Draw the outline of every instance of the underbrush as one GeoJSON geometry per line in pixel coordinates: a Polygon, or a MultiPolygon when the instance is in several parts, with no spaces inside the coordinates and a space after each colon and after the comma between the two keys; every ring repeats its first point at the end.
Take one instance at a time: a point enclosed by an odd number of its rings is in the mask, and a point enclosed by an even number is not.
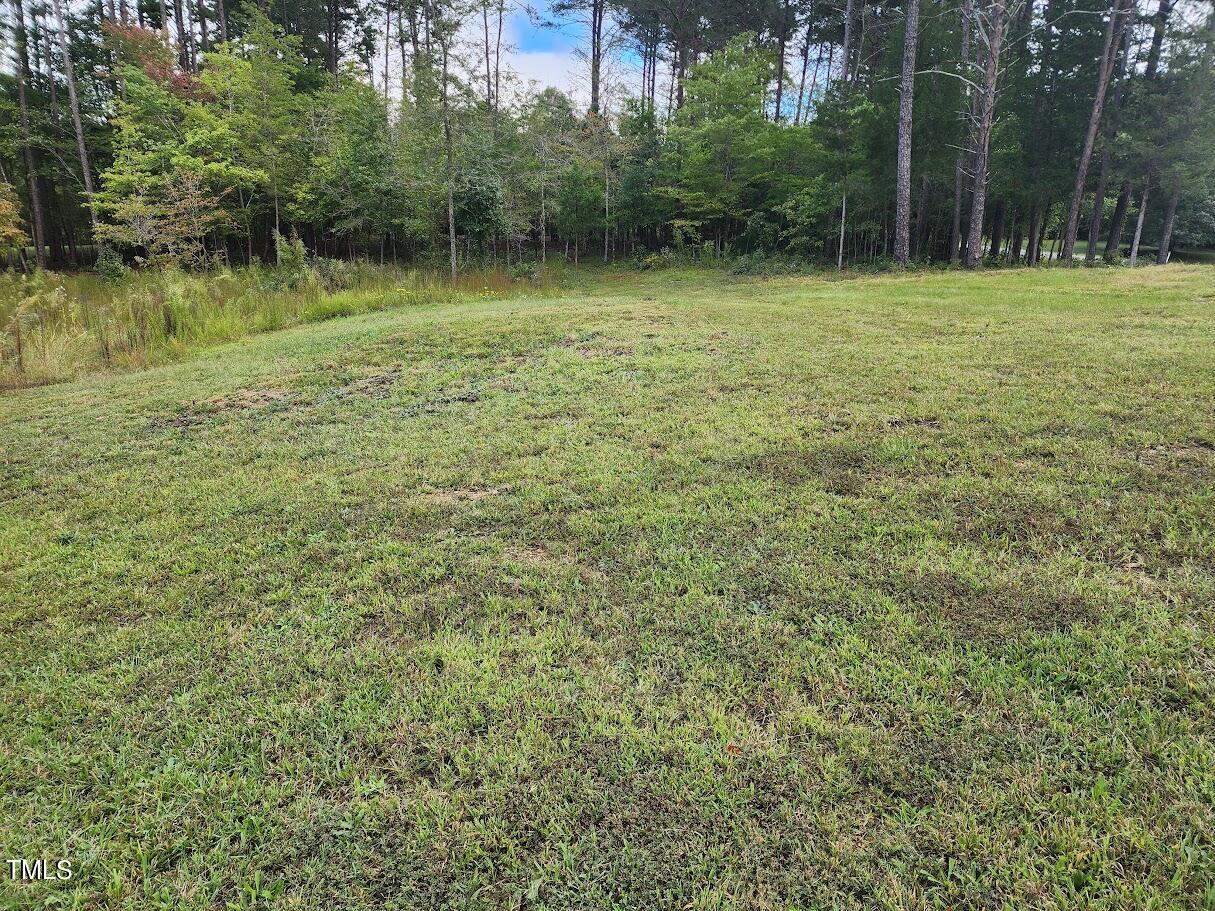
{"type": "Polygon", "coordinates": [[[386,309],[543,290],[561,282],[559,274],[551,270],[486,270],[460,275],[454,283],[437,273],[415,269],[320,259],[299,259],[274,268],[263,266],[205,272],[112,270],[108,275],[85,273],[0,274],[0,388],[19,388],[63,381],[92,371],[134,369],[178,360],[208,346],[288,326],[386,309]]]}

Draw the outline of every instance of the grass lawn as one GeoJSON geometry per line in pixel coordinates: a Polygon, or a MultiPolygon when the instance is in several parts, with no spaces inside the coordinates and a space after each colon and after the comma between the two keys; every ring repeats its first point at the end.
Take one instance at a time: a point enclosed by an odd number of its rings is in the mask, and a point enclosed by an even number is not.
{"type": "Polygon", "coordinates": [[[564,296],[415,306],[289,329],[228,345],[175,365],[0,396],[0,846],[5,858],[71,859],[70,882],[0,885],[0,906],[95,908],[470,909],[1209,908],[1215,905],[1215,267],[1177,265],[1139,270],[1062,270],[757,281],[693,272],[601,276],[564,296]]]}

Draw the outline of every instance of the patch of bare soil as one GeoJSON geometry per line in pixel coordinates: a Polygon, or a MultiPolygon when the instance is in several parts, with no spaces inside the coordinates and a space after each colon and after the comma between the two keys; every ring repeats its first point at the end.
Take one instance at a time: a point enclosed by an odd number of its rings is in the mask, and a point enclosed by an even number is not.
{"type": "Polygon", "coordinates": [[[448,506],[463,503],[477,502],[492,497],[501,495],[509,491],[510,487],[502,486],[503,487],[443,488],[427,492],[423,498],[435,504],[448,506]]]}
{"type": "Polygon", "coordinates": [[[221,414],[253,411],[290,402],[293,394],[284,390],[272,388],[253,388],[240,390],[223,396],[212,397],[201,402],[192,402],[180,408],[176,414],[155,418],[150,422],[153,429],[185,429],[208,421],[221,414]]]}
{"type": "Polygon", "coordinates": [[[424,414],[438,413],[454,405],[475,403],[481,400],[482,394],[473,388],[465,391],[446,393],[418,402],[407,405],[401,409],[401,414],[408,417],[424,414]]]}
{"type": "Polygon", "coordinates": [[[218,411],[249,410],[288,400],[292,396],[289,392],[277,389],[255,389],[238,390],[226,396],[210,398],[205,402],[218,411]]]}
{"type": "Polygon", "coordinates": [[[1000,579],[981,581],[960,578],[944,570],[898,574],[890,580],[891,593],[902,600],[928,608],[936,620],[964,635],[979,640],[1000,641],[1030,630],[1039,633],[1065,629],[1075,623],[1090,623],[1095,619],[1096,609],[1078,594],[1058,592],[1031,579],[1000,579]]]}
{"type": "Polygon", "coordinates": [[[1136,453],[1137,462],[1154,473],[1179,475],[1192,480],[1206,481],[1215,478],[1215,444],[1207,440],[1194,440],[1173,444],[1165,444],[1148,447],[1136,453]]]}
{"type": "Polygon", "coordinates": [[[886,426],[892,429],[900,429],[910,427],[915,427],[935,429],[942,427],[939,419],[934,417],[911,418],[893,417],[886,418],[885,422],[886,426]]]}
{"type": "Polygon", "coordinates": [[[398,366],[386,370],[374,372],[357,378],[346,384],[338,390],[337,397],[345,397],[356,396],[381,399],[387,397],[402,374],[402,369],[398,366]]]}
{"type": "Polygon", "coordinates": [[[505,554],[508,559],[527,567],[540,568],[556,562],[561,562],[563,558],[542,545],[514,545],[507,548],[505,554]]]}

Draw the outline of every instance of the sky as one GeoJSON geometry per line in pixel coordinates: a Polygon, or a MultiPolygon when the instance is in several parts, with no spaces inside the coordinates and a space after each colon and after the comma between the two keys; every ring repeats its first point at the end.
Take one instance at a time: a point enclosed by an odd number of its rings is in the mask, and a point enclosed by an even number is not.
{"type": "MultiPolygon", "coordinates": [[[[586,106],[589,102],[589,65],[579,54],[579,49],[586,46],[588,25],[565,17],[557,26],[545,25],[554,19],[550,11],[550,0],[532,0],[525,5],[518,0],[507,0],[507,14],[503,29],[503,100],[520,97],[532,82],[540,88],[552,86],[570,94],[579,105],[586,106]],[[504,83],[507,70],[518,79],[513,87],[504,83]]],[[[639,79],[638,67],[628,59],[629,55],[616,53],[605,62],[603,76],[606,101],[612,107],[613,87],[634,88],[639,79]]],[[[484,25],[478,14],[465,23],[461,36],[466,58],[476,69],[473,76],[483,79],[484,25]]],[[[390,50],[392,70],[398,66],[395,48],[390,50]]],[[[497,23],[491,18],[491,38],[497,23]]],[[[481,84],[474,78],[474,88],[481,84]]]]}
{"type": "MultiPolygon", "coordinates": [[[[585,33],[585,28],[576,23],[563,23],[558,29],[539,26],[524,10],[515,7],[509,15],[504,32],[504,43],[510,46],[509,65],[525,85],[533,80],[541,86],[552,86],[576,95],[585,94],[586,64],[577,58],[576,51],[585,33]]],[[[547,4],[539,4],[538,16],[549,18],[547,4]]]]}

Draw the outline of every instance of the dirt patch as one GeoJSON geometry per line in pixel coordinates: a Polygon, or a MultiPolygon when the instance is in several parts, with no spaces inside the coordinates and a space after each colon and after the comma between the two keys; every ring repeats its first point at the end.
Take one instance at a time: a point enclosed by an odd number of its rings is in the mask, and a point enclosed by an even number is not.
{"type": "Polygon", "coordinates": [[[199,402],[192,402],[182,407],[176,414],[155,418],[149,423],[153,429],[184,429],[206,422],[221,414],[255,411],[289,404],[293,397],[291,392],[272,388],[251,388],[237,391],[224,396],[215,397],[199,402]]]}
{"type": "Polygon", "coordinates": [[[1215,444],[1207,440],[1194,440],[1181,443],[1158,445],[1143,449],[1135,453],[1135,459],[1150,475],[1168,475],[1205,482],[1215,479],[1215,444]]]}
{"type": "Polygon", "coordinates": [[[425,414],[439,413],[450,407],[460,404],[470,404],[480,401],[482,396],[479,391],[470,389],[462,392],[456,392],[441,394],[419,402],[408,405],[402,408],[400,413],[404,416],[410,417],[425,414]]]}
{"type": "Polygon", "coordinates": [[[828,492],[843,496],[860,496],[871,474],[871,455],[860,443],[840,440],[810,450],[792,449],[773,449],[758,454],[749,460],[740,459],[733,462],[733,467],[752,473],[757,473],[779,483],[793,486],[818,481],[828,492]]]}
{"type": "Polygon", "coordinates": [[[635,352],[635,347],[628,343],[618,340],[605,337],[599,332],[589,332],[578,334],[572,334],[557,342],[556,347],[570,350],[581,358],[598,358],[602,357],[615,358],[632,356],[635,352]]]}
{"type": "Polygon", "coordinates": [[[1010,492],[1003,495],[972,493],[952,505],[952,525],[951,536],[954,540],[988,544],[996,540],[1021,546],[1034,542],[1045,542],[1053,547],[1083,540],[1086,534],[1084,526],[1074,517],[1060,514],[1057,505],[1028,494],[1014,494],[1010,492]]]}
{"type": "Polygon", "coordinates": [[[983,580],[965,579],[944,570],[901,574],[887,581],[886,590],[900,601],[921,606],[930,612],[930,619],[940,622],[969,638],[984,640],[1005,640],[1027,631],[1041,633],[1065,629],[1076,623],[1089,623],[1095,619],[1097,609],[1078,594],[1058,591],[1047,585],[1034,584],[1032,579],[999,579],[983,580]]]}
{"type": "Polygon", "coordinates": [[[289,392],[277,389],[246,389],[221,397],[217,397],[206,400],[206,404],[210,406],[217,411],[240,411],[254,409],[289,400],[291,396],[289,392]]]}
{"type": "Polygon", "coordinates": [[[521,565],[533,568],[540,568],[558,562],[563,562],[563,558],[552,552],[548,547],[541,545],[513,545],[506,548],[505,554],[506,558],[521,565]]]}
{"type": "Polygon", "coordinates": [[[612,358],[619,358],[632,356],[635,352],[634,346],[618,341],[606,341],[600,344],[574,347],[574,352],[579,356],[585,358],[597,358],[601,357],[612,358]]]}
{"type": "Polygon", "coordinates": [[[402,374],[402,370],[399,366],[390,369],[369,374],[355,379],[340,388],[337,393],[338,397],[349,397],[354,396],[383,399],[387,397],[402,374]]]}
{"type": "Polygon", "coordinates": [[[1120,571],[1131,584],[1146,594],[1158,595],[1165,588],[1165,582],[1148,572],[1143,562],[1136,557],[1119,567],[1120,571]]]}
{"type": "Polygon", "coordinates": [[[937,429],[941,427],[940,419],[933,417],[910,418],[894,417],[886,417],[885,422],[886,426],[892,429],[899,429],[916,427],[921,428],[937,429]]]}
{"type": "Polygon", "coordinates": [[[431,491],[425,494],[423,498],[432,503],[448,506],[464,503],[478,502],[488,498],[501,495],[509,491],[509,487],[504,486],[500,487],[466,488],[447,488],[431,491]]]}

